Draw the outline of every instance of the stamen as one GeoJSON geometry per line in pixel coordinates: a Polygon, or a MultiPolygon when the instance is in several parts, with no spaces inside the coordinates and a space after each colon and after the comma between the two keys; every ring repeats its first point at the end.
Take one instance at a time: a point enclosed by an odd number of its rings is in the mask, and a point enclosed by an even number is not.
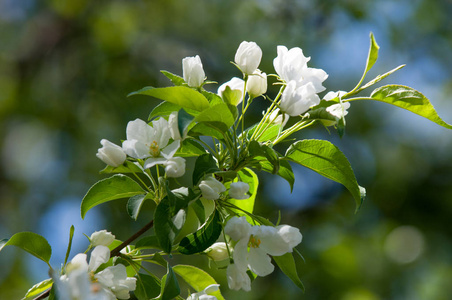
{"type": "Polygon", "coordinates": [[[153,141],[150,146],[149,148],[150,150],[150,154],[154,157],[158,157],[160,155],[159,146],[157,142],[155,141],[153,141]]]}
{"type": "Polygon", "coordinates": [[[253,235],[251,235],[249,241],[248,245],[249,247],[258,248],[261,242],[261,240],[253,235]]]}

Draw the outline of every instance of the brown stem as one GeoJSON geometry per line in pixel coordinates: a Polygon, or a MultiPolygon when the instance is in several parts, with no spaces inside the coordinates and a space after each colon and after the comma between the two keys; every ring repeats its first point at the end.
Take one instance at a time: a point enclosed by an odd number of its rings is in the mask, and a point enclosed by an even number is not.
{"type": "MultiPolygon", "coordinates": [[[[115,248],[110,252],[110,257],[118,256],[120,255],[120,251],[128,245],[133,241],[144,233],[148,230],[153,227],[154,220],[152,220],[142,228],[128,239],[115,248]]],[[[50,288],[44,292],[32,300],[41,300],[46,298],[49,296],[51,288],[50,288]]]]}

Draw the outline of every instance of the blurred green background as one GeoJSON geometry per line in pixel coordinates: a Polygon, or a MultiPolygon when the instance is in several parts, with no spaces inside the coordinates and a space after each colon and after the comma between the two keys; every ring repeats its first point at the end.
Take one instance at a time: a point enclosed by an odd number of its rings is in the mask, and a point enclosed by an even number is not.
{"type": "MultiPolygon", "coordinates": [[[[107,227],[121,240],[152,218],[150,204],[135,223],[130,220],[125,211],[126,200],[108,203],[91,210],[83,222],[78,211],[81,200],[90,186],[104,176],[97,174],[105,165],[94,156],[103,137],[118,144],[124,139],[126,123],[136,118],[146,119],[157,100],[145,96],[125,97],[128,93],[146,86],[169,86],[170,82],[158,71],[163,69],[182,75],[181,60],[187,56],[200,55],[208,79],[221,83],[240,75],[230,63],[240,42],[244,40],[258,42],[264,53],[260,69],[274,74],[272,63],[277,45],[300,46],[312,58],[308,66],[324,69],[330,76],[324,84],[328,90],[350,90],[358,80],[364,67],[371,30],[381,48],[379,60],[369,76],[375,76],[402,64],[408,66],[383,82],[408,85],[426,94],[446,122],[452,123],[452,59],[452,4],[451,0],[348,1],[244,0],[176,1],[0,0],[0,238],[7,238],[20,231],[34,231],[47,238],[53,249],[52,265],[57,268],[64,259],[70,225],[75,224],[76,232],[72,256],[87,248],[87,239],[82,236],[107,227]]],[[[450,299],[452,270],[452,132],[406,111],[380,103],[354,102],[349,111],[346,134],[341,140],[332,129],[331,134],[319,126],[302,133],[297,137],[328,139],[339,147],[350,160],[360,184],[367,188],[368,196],[361,210],[355,215],[352,197],[343,187],[312,172],[295,166],[296,186],[291,195],[287,182],[259,173],[261,184],[257,212],[276,221],[280,209],[283,223],[299,227],[305,239],[298,248],[306,260],[297,260],[299,274],[306,287],[304,294],[279,271],[253,282],[252,293],[228,291],[223,272],[214,272],[227,299],[331,299],[354,300],[403,299],[450,299]]],[[[7,247],[0,253],[0,299],[20,299],[31,285],[48,277],[46,264],[13,247],[7,247]]],[[[256,120],[268,104],[257,100],[250,120],[256,120]]],[[[207,269],[206,259],[199,258],[200,264],[207,269]]]]}

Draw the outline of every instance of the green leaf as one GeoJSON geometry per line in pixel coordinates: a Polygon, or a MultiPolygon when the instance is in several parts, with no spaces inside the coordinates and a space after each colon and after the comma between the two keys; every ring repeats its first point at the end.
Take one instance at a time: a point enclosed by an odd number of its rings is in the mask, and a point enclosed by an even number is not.
{"type": "Polygon", "coordinates": [[[379,47],[375,40],[373,33],[370,33],[370,45],[365,69],[361,78],[359,82],[355,88],[348,94],[343,97],[345,97],[350,94],[354,94],[363,81],[368,71],[370,70],[377,60],[378,56],[379,47]]]}
{"type": "Polygon", "coordinates": [[[219,140],[221,140],[224,138],[223,133],[221,130],[212,127],[205,123],[199,123],[189,130],[188,135],[193,137],[198,136],[206,136],[213,137],[219,140]]]}
{"type": "Polygon", "coordinates": [[[400,85],[386,85],[376,89],[371,93],[370,98],[356,98],[360,100],[375,100],[394,105],[412,112],[425,118],[439,125],[452,130],[452,125],[445,122],[440,118],[430,101],[422,94],[416,90],[406,86],[400,85]]]}
{"type": "Polygon", "coordinates": [[[209,103],[207,99],[200,93],[190,88],[182,86],[175,86],[173,87],[156,88],[150,87],[146,87],[138,91],[130,93],[128,96],[135,95],[146,95],[154,97],[177,105],[184,108],[192,109],[196,111],[203,111],[209,108],[209,103]]]}
{"type": "MultiPolygon", "coordinates": [[[[213,277],[212,277],[206,272],[196,267],[189,265],[177,265],[173,267],[174,272],[180,276],[197,292],[203,291],[207,286],[214,284],[218,284],[213,277]]],[[[222,296],[220,291],[217,291],[211,294],[211,295],[215,296],[218,300],[224,300],[223,296],[222,296]]]]}
{"type": "Polygon", "coordinates": [[[223,101],[221,97],[214,93],[209,92],[205,90],[202,90],[202,94],[207,98],[210,104],[210,106],[214,106],[218,104],[223,103],[223,101]]]}
{"type": "Polygon", "coordinates": [[[125,173],[142,173],[143,169],[138,165],[130,161],[125,161],[125,163],[124,164],[117,167],[107,166],[102,170],[101,169],[100,174],[106,174],[125,173]]]}
{"type": "Polygon", "coordinates": [[[72,242],[73,238],[75,229],[73,224],[70,228],[69,241],[66,253],[64,263],[64,267],[66,264],[71,250],[72,242]]]}
{"type": "Polygon", "coordinates": [[[135,248],[140,249],[161,249],[157,236],[153,235],[151,236],[147,236],[142,238],[135,244],[135,248]]]}
{"type": "MultiPolygon", "coordinates": [[[[264,132],[256,139],[259,142],[264,142],[269,141],[275,139],[278,135],[281,129],[281,124],[274,124],[264,123],[262,128],[266,128],[264,132]]],[[[257,125],[254,125],[254,126],[247,130],[247,135],[248,139],[250,139],[255,130],[257,125]]]]}
{"type": "Polygon", "coordinates": [[[178,111],[182,108],[178,105],[174,104],[170,102],[162,102],[156,106],[151,112],[148,118],[149,121],[156,117],[161,116],[167,116],[171,114],[171,113],[175,111],[178,111]]]}
{"type": "Polygon", "coordinates": [[[220,104],[216,105],[207,109],[203,111],[197,116],[196,115],[195,121],[199,123],[204,123],[216,129],[221,131],[223,133],[229,130],[230,127],[234,124],[235,120],[234,116],[229,107],[225,102],[220,104]]]}
{"type": "Polygon", "coordinates": [[[355,200],[356,206],[356,210],[358,210],[362,203],[363,199],[361,196],[359,186],[349,162],[345,156],[336,146],[325,140],[302,140],[291,145],[287,151],[285,158],[304,166],[328,178],[344,185],[352,194],[355,200]]]}
{"type": "Polygon", "coordinates": [[[193,185],[197,185],[202,178],[207,174],[214,173],[218,171],[220,171],[215,160],[211,154],[209,152],[198,157],[196,160],[193,173],[193,185]]]}
{"type": "Polygon", "coordinates": [[[229,86],[226,86],[226,87],[222,94],[223,100],[227,103],[236,106],[239,104],[242,99],[242,91],[234,89],[233,91],[229,86]]]}
{"type": "Polygon", "coordinates": [[[379,75],[373,79],[368,82],[357,90],[356,93],[357,93],[375,84],[384,79],[395,72],[405,67],[405,65],[401,65],[381,75],[379,75]]]}
{"type": "Polygon", "coordinates": [[[173,299],[180,294],[180,288],[176,277],[174,272],[169,264],[167,266],[167,271],[166,275],[163,276],[161,283],[161,291],[160,295],[156,298],[153,299],[164,300],[169,300],[173,299]]]}
{"type": "Polygon", "coordinates": [[[127,212],[132,219],[137,220],[137,218],[142,206],[147,199],[151,199],[155,196],[154,195],[153,193],[146,193],[148,194],[144,194],[136,195],[130,198],[129,199],[127,203],[127,212]]]}
{"type": "Polygon", "coordinates": [[[219,213],[215,209],[214,211],[207,221],[198,231],[183,238],[180,243],[178,249],[179,252],[186,255],[193,254],[201,252],[205,250],[209,247],[217,240],[221,233],[222,229],[221,221],[219,213]]]}
{"type": "Polygon", "coordinates": [[[50,278],[43,281],[32,286],[27,292],[23,299],[29,298],[37,296],[41,294],[50,288],[53,284],[53,279],[50,279],[50,278]]]}
{"type": "Polygon", "coordinates": [[[186,132],[186,131],[191,124],[194,118],[192,115],[188,114],[185,110],[181,109],[178,113],[177,115],[178,117],[178,129],[181,136],[182,137],[184,132],[186,132]]]}
{"type": "MultiPolygon", "coordinates": [[[[288,161],[279,159],[279,169],[277,175],[278,175],[284,179],[289,183],[291,191],[292,193],[294,183],[295,181],[295,177],[290,164],[288,161]]],[[[272,174],[274,167],[270,162],[266,161],[261,161],[260,164],[263,170],[272,174]]]]}
{"type": "Polygon", "coordinates": [[[169,79],[170,79],[173,84],[177,86],[182,86],[185,82],[185,81],[182,77],[169,72],[164,70],[161,70],[160,72],[169,79]]]}
{"type": "Polygon", "coordinates": [[[275,151],[273,149],[266,145],[260,144],[259,142],[255,141],[251,141],[249,145],[249,150],[250,156],[260,156],[265,157],[268,161],[273,167],[271,174],[276,174],[279,170],[280,167],[279,158],[275,151]]]}
{"type": "Polygon", "coordinates": [[[161,288],[161,285],[160,280],[152,276],[140,273],[141,274],[137,274],[137,278],[136,289],[133,294],[139,299],[137,300],[146,300],[157,297],[159,296],[161,288]]]}
{"type": "Polygon", "coordinates": [[[171,253],[173,243],[175,238],[181,229],[185,221],[185,211],[181,209],[174,213],[174,206],[171,207],[169,197],[167,196],[159,203],[156,209],[154,217],[154,227],[155,233],[159,241],[161,247],[167,254],[171,253]]]}
{"type": "Polygon", "coordinates": [[[10,239],[4,239],[0,241],[0,251],[6,246],[15,246],[20,248],[26,251],[41,260],[45,262],[50,266],[49,263],[52,251],[51,247],[45,238],[38,234],[31,232],[22,232],[14,234],[10,239]]]}
{"type": "Polygon", "coordinates": [[[300,289],[304,291],[305,290],[304,286],[299,277],[296,268],[295,262],[292,253],[287,253],[281,256],[273,256],[274,261],[275,261],[283,273],[291,279],[300,289]]]}
{"type": "Polygon", "coordinates": [[[206,154],[206,150],[195,140],[191,139],[186,139],[182,141],[181,146],[177,151],[175,155],[173,156],[178,157],[191,157],[206,154]]]}
{"type": "MultiPolygon", "coordinates": [[[[240,180],[248,184],[250,188],[249,191],[250,197],[246,199],[235,199],[231,198],[227,201],[243,210],[249,213],[253,213],[255,200],[259,183],[257,175],[249,168],[244,168],[238,172],[238,176],[240,180]]],[[[246,214],[239,210],[234,210],[240,215],[246,215],[248,220],[251,221],[251,218],[246,214]]],[[[225,185],[228,188],[230,185],[230,183],[225,185]]]]}
{"type": "Polygon", "coordinates": [[[87,212],[92,208],[102,203],[118,199],[129,198],[140,194],[144,194],[145,192],[138,183],[131,179],[131,178],[121,174],[117,174],[109,178],[99,181],[91,187],[87,193],[84,197],[81,204],[81,216],[83,220],[87,212]]]}

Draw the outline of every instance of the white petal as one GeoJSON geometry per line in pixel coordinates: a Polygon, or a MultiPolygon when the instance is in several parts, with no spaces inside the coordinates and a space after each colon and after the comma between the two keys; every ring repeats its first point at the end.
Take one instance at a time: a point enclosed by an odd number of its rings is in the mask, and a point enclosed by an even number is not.
{"type": "Polygon", "coordinates": [[[291,249],[295,247],[302,242],[302,235],[299,230],[298,228],[287,225],[281,225],[276,227],[278,231],[278,233],[291,249]]]}
{"type": "Polygon", "coordinates": [[[91,271],[95,271],[102,264],[107,262],[110,258],[110,252],[109,248],[105,246],[100,245],[95,247],[93,251],[92,250],[88,268],[91,271]]]}
{"type": "Polygon", "coordinates": [[[242,216],[243,217],[232,217],[227,223],[224,230],[226,234],[230,236],[234,241],[238,241],[239,240],[244,239],[248,240],[251,232],[251,225],[247,222],[246,217],[242,216]]]}
{"type": "Polygon", "coordinates": [[[168,122],[163,118],[159,118],[159,119],[152,122],[152,127],[154,130],[154,134],[153,138],[157,143],[160,149],[161,149],[165,148],[168,144],[171,135],[168,122]]]}
{"type": "Polygon", "coordinates": [[[260,247],[256,248],[251,247],[249,251],[248,260],[248,266],[252,272],[253,272],[259,276],[265,276],[273,272],[274,271],[274,267],[271,263],[271,259],[269,255],[262,249],[260,247]]]}
{"type": "Polygon", "coordinates": [[[149,157],[144,163],[144,167],[145,169],[150,168],[156,165],[157,164],[165,164],[167,160],[165,158],[161,157],[153,158],[155,157],[149,157]]]}
{"type": "Polygon", "coordinates": [[[292,247],[289,246],[287,242],[283,239],[279,233],[277,228],[270,226],[255,226],[252,234],[254,234],[259,238],[260,242],[259,248],[269,254],[273,256],[280,256],[288,252],[292,252],[292,247]]]}
{"type": "Polygon", "coordinates": [[[179,148],[180,146],[180,140],[176,140],[166,147],[160,151],[161,155],[167,159],[168,159],[172,158],[179,148]]]}
{"type": "Polygon", "coordinates": [[[99,245],[108,246],[115,240],[115,236],[109,232],[108,232],[105,230],[100,230],[102,231],[97,231],[93,233],[92,234],[90,237],[91,245],[94,247],[99,245]]]}
{"type": "Polygon", "coordinates": [[[246,272],[241,269],[238,268],[237,264],[230,264],[227,268],[227,277],[229,289],[238,290],[242,289],[246,291],[250,291],[251,289],[251,281],[249,277],[246,272]]]}
{"type": "Polygon", "coordinates": [[[150,126],[144,121],[140,119],[135,119],[137,120],[131,121],[129,122],[126,128],[126,132],[127,140],[137,140],[142,142],[146,144],[147,143],[152,142],[151,137],[153,133],[153,130],[151,126],[150,126]]]}
{"type": "Polygon", "coordinates": [[[136,140],[126,140],[122,142],[122,147],[125,153],[133,158],[142,159],[146,158],[150,156],[150,151],[149,147],[144,144],[143,142],[136,140]]]}
{"type": "Polygon", "coordinates": [[[78,253],[71,261],[71,270],[80,269],[84,271],[85,272],[89,271],[88,270],[87,255],[83,253],[78,253]]]}

